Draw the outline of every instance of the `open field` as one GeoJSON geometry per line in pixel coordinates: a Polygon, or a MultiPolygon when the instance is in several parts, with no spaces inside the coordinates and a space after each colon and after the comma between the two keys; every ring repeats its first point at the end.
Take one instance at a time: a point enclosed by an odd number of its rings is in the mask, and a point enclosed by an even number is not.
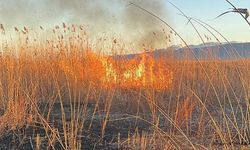
{"type": "MultiPolygon", "coordinates": [[[[116,149],[209,149],[224,148],[228,149],[245,148],[250,144],[249,104],[250,100],[250,60],[246,59],[230,60],[179,60],[162,58],[154,59],[150,53],[143,53],[132,59],[116,59],[112,56],[102,53],[103,45],[102,40],[93,42],[87,36],[82,26],[62,24],[63,26],[56,26],[51,34],[43,35],[39,32],[44,32],[42,27],[38,31],[16,28],[15,40],[9,38],[7,34],[2,31],[1,40],[0,77],[0,149],[116,149]]],[[[115,51],[122,51],[122,47],[119,47],[116,40],[111,40],[106,46],[115,51]]]]}

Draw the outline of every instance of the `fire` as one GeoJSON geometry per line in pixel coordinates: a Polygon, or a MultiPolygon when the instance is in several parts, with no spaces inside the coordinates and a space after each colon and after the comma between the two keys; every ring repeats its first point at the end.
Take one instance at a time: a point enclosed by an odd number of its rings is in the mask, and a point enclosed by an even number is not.
{"type": "Polygon", "coordinates": [[[118,75],[117,74],[113,67],[113,64],[108,61],[108,59],[101,59],[103,67],[104,67],[105,71],[105,76],[104,74],[103,79],[105,83],[109,83],[113,82],[116,83],[118,75]]]}
{"type": "Polygon", "coordinates": [[[109,56],[98,56],[93,53],[88,53],[85,59],[82,63],[80,62],[76,62],[70,65],[66,63],[61,64],[61,68],[67,73],[75,78],[77,78],[81,81],[90,81],[94,83],[98,86],[102,86],[107,88],[118,87],[126,89],[129,88],[145,88],[164,89],[168,89],[172,84],[173,76],[173,72],[168,69],[163,61],[154,59],[150,54],[141,54],[139,57],[131,59],[115,59],[109,56]]]}
{"type": "Polygon", "coordinates": [[[111,86],[118,86],[122,88],[129,88],[150,87],[158,89],[166,89],[170,87],[172,83],[173,77],[173,72],[166,68],[164,64],[165,63],[160,60],[156,60],[151,56],[148,54],[141,54],[139,58],[130,59],[126,60],[115,60],[111,58],[109,59],[102,59],[103,66],[105,69],[105,76],[103,81],[104,85],[111,86]]]}

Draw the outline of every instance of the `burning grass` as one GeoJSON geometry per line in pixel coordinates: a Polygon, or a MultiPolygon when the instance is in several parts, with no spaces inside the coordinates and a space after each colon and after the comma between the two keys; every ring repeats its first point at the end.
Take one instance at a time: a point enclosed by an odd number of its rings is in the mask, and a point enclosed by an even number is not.
{"type": "MultiPolygon", "coordinates": [[[[202,61],[198,60],[180,60],[161,58],[155,58],[151,52],[138,54],[136,58],[122,58],[115,55],[110,56],[98,52],[102,43],[90,44],[88,37],[82,27],[76,25],[67,27],[65,23],[61,29],[58,25],[52,34],[45,34],[49,37],[33,36],[27,27],[21,32],[15,29],[17,38],[15,43],[10,41],[4,31],[1,36],[1,42],[2,54],[0,58],[0,102],[2,113],[0,120],[0,129],[3,141],[10,143],[13,139],[16,143],[9,144],[9,148],[15,145],[28,145],[28,147],[60,149],[102,148],[106,147],[113,148],[131,148],[136,149],[167,148],[213,148],[215,143],[219,144],[225,148],[234,148],[242,144],[249,144],[249,105],[250,81],[249,74],[250,60],[244,60],[229,61],[215,60],[202,61]],[[8,138],[10,134],[15,136],[8,138]]],[[[109,43],[114,48],[118,41],[109,43]]],[[[112,50],[119,51],[119,46],[112,50]]]]}
{"type": "Polygon", "coordinates": [[[167,64],[162,60],[155,60],[151,55],[146,53],[140,54],[138,58],[130,59],[126,58],[118,60],[111,56],[107,56],[103,55],[99,56],[89,50],[86,55],[78,59],[84,61],[78,61],[71,64],[63,60],[59,62],[59,68],[64,72],[73,78],[75,78],[82,82],[91,82],[95,85],[99,86],[106,88],[121,88],[126,89],[133,88],[137,89],[142,88],[152,88],[160,90],[168,89],[172,85],[173,73],[167,68],[167,64]]]}

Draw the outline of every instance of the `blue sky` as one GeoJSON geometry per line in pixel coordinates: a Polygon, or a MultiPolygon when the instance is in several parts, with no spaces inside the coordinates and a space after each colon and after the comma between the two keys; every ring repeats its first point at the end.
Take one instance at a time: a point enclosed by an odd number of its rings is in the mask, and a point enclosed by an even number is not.
{"type": "MultiPolygon", "coordinates": [[[[244,42],[246,41],[250,41],[250,28],[243,18],[238,14],[231,13],[227,14],[222,17],[216,20],[212,20],[217,16],[223,12],[228,10],[231,6],[224,0],[171,0],[176,5],[189,16],[193,17],[198,18],[204,21],[217,29],[231,41],[240,41],[244,42]]],[[[195,42],[199,43],[200,41],[195,34],[195,33],[191,26],[186,26],[185,23],[186,22],[185,18],[176,16],[177,12],[175,8],[168,4],[166,4],[171,14],[171,22],[175,25],[177,30],[185,37],[186,37],[189,42],[195,42]]],[[[250,0],[232,0],[231,2],[237,7],[246,8],[250,9],[250,0]]],[[[249,20],[250,22],[250,17],[249,20]]]]}
{"type": "MultiPolygon", "coordinates": [[[[126,6],[129,0],[40,0],[0,0],[0,22],[11,29],[15,26],[21,27],[26,26],[37,28],[41,25],[48,29],[52,28],[56,25],[65,22],[69,24],[73,23],[84,24],[90,35],[106,36],[110,35],[122,39],[126,45],[142,45],[142,42],[148,43],[159,48],[165,46],[166,42],[161,40],[162,38],[160,33],[165,26],[145,13],[135,8],[129,7],[126,6]],[[151,32],[159,33],[158,37],[154,38],[151,32]]],[[[231,6],[224,0],[170,0],[189,16],[201,19],[217,29],[231,41],[236,41],[243,42],[250,41],[250,28],[239,14],[228,14],[216,20],[211,20],[223,12],[228,10],[231,6]]],[[[134,2],[148,9],[158,15],[173,26],[189,44],[197,44],[201,42],[190,24],[186,25],[186,19],[178,15],[178,11],[165,0],[131,0],[134,2]]],[[[250,9],[250,0],[231,0],[236,6],[250,9]]],[[[198,25],[196,26],[203,35],[211,36],[203,29],[198,25]]],[[[180,42],[178,38],[174,38],[171,44],[179,44],[180,42]]],[[[216,39],[212,39],[209,43],[216,39]]]]}

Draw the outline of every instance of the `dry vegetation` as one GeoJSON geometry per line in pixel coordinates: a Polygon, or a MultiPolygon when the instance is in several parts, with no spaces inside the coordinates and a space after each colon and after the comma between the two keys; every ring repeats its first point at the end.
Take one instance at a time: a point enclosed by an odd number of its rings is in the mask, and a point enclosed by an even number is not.
{"type": "MultiPolygon", "coordinates": [[[[250,78],[249,74],[250,60],[223,61],[219,60],[202,61],[166,59],[164,58],[154,59],[150,53],[143,53],[134,59],[117,59],[98,52],[102,49],[101,43],[92,44],[82,26],[64,24],[56,27],[51,34],[39,34],[46,32],[41,26],[39,30],[21,29],[16,28],[15,40],[11,39],[1,25],[1,43],[0,70],[0,102],[1,114],[0,121],[1,143],[6,143],[1,148],[59,149],[105,148],[122,149],[182,149],[239,148],[250,144],[249,123],[250,78]]],[[[111,41],[109,47],[114,48],[118,41],[111,41]]],[[[114,51],[121,50],[117,46],[114,51]]]]}

